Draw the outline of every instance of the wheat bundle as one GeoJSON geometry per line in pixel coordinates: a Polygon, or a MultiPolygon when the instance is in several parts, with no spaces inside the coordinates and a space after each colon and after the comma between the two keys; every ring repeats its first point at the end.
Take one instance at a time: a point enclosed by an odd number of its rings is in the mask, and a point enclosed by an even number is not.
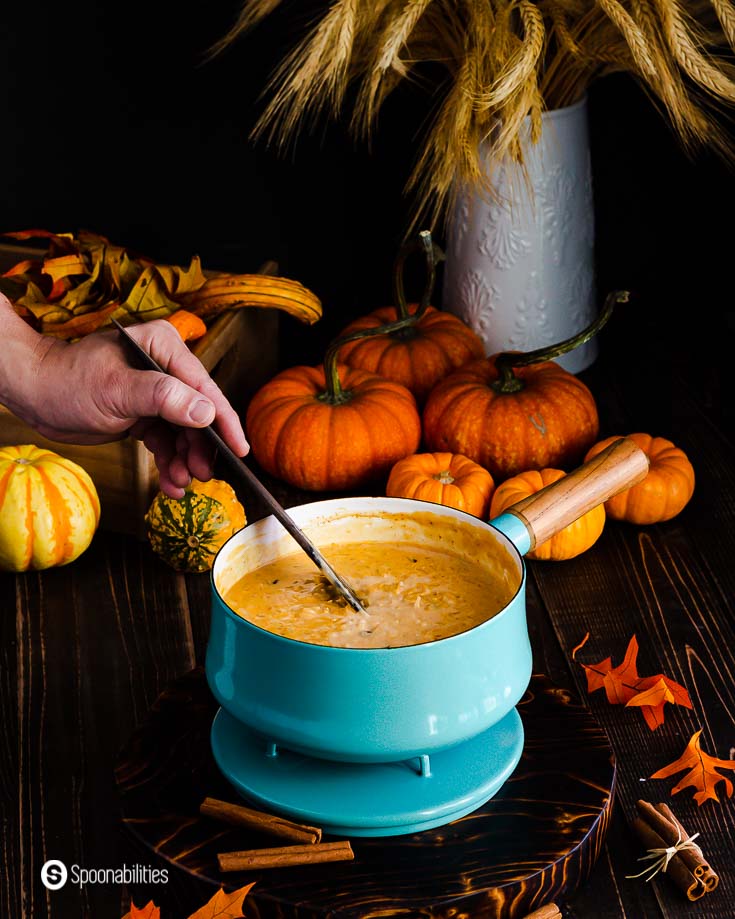
{"type": "MultiPolygon", "coordinates": [[[[415,78],[424,64],[443,65],[450,77],[434,89],[440,103],[407,183],[416,200],[408,233],[418,225],[435,225],[447,212],[453,195],[460,186],[470,185],[492,196],[485,162],[511,158],[522,164],[526,138],[535,143],[541,131],[541,112],[569,105],[581,98],[593,80],[615,71],[626,71],[636,78],[664,113],[687,150],[709,145],[727,158],[733,155],[732,143],[722,125],[723,108],[735,104],[735,71],[730,54],[735,48],[735,4],[730,0],[495,0],[333,0],[311,30],[280,63],[265,89],[270,99],[253,132],[282,148],[297,136],[304,120],[326,110],[334,116],[344,114],[348,88],[355,88],[350,123],[357,137],[370,135],[383,102],[402,80],[415,78]]],[[[212,51],[219,52],[278,7],[280,0],[244,0],[238,20],[212,51]]]]}

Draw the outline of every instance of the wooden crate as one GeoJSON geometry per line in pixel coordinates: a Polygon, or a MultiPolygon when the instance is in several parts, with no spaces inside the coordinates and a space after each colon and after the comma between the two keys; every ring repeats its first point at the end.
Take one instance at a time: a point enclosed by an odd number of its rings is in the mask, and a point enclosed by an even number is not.
{"type": "MultiPolygon", "coordinates": [[[[144,515],[158,487],[158,476],[153,457],[141,442],[129,437],[112,443],[91,446],[64,444],[48,440],[0,404],[0,445],[32,443],[49,449],[78,463],[91,475],[99,494],[102,510],[100,524],[105,529],[132,534],[145,539],[144,515]]],[[[254,391],[276,372],[278,356],[278,310],[246,308],[224,313],[215,320],[205,335],[192,349],[238,412],[242,413],[254,391]]],[[[0,246],[0,271],[5,271],[22,258],[39,256],[38,250],[26,247],[0,246]]],[[[277,274],[277,264],[268,261],[259,269],[260,273],[277,274]]]]}

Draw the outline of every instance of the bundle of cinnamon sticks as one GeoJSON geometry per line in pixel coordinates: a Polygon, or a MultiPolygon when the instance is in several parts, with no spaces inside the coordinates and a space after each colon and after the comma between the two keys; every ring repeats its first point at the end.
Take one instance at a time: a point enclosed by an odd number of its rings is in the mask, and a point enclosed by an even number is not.
{"type": "Polygon", "coordinates": [[[322,832],[320,828],[300,824],[266,813],[213,798],[206,798],[200,806],[200,814],[222,822],[243,827],[277,837],[294,844],[275,847],[235,851],[217,854],[220,872],[232,872],[350,860],[355,859],[349,840],[321,843],[322,832]]]}
{"type": "Polygon", "coordinates": [[[688,842],[690,835],[665,803],[651,804],[640,799],[636,804],[637,815],[633,822],[633,829],[649,852],[656,850],[669,850],[675,847],[676,851],[661,868],[674,882],[690,901],[698,900],[710,891],[714,890],[719,884],[719,877],[707,860],[700,847],[693,841],[688,842]]]}

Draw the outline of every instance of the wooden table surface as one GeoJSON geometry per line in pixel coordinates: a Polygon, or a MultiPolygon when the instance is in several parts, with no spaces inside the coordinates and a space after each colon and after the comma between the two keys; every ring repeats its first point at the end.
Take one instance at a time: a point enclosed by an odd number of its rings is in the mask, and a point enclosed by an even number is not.
{"type": "MultiPolygon", "coordinates": [[[[563,916],[597,919],[677,919],[691,916],[732,919],[735,900],[735,805],[719,784],[720,804],[710,801],[698,808],[689,789],[669,797],[677,778],[650,781],[650,773],[679,756],[692,733],[702,727],[702,747],[723,759],[735,757],[735,415],[728,382],[734,318],[724,313],[673,322],[665,307],[635,297],[601,336],[601,357],[582,375],[598,399],[602,435],[643,431],[668,437],[687,452],[697,472],[697,487],[690,505],[670,523],[642,528],[609,521],[597,545],[577,559],[562,563],[529,563],[527,602],[535,670],[587,698],[583,671],[569,656],[586,631],[592,633],[583,660],[621,659],[631,634],[638,635],[640,673],[664,672],[689,688],[694,710],[667,706],[665,724],[652,734],[638,712],[609,706],[600,692],[588,697],[591,709],[606,730],[618,760],[618,794],[607,844],[588,884],[563,906],[563,916]],[[639,845],[627,826],[636,798],[668,802],[690,832],[700,832],[700,843],[723,879],[718,890],[689,905],[666,877],[647,883],[625,877],[638,871],[639,845]]],[[[150,896],[164,906],[163,919],[183,919],[211,895],[211,887],[173,872],[166,887],[107,884],[47,890],[40,880],[41,866],[50,858],[89,868],[116,868],[137,863],[158,867],[155,857],[136,852],[120,828],[113,770],[118,751],[165,686],[204,659],[209,619],[208,577],[177,575],[154,556],[147,544],[100,530],[88,551],[67,568],[0,577],[0,818],[0,915],[6,919],[117,919],[128,909],[131,889],[139,907],[150,896]]],[[[282,500],[291,504],[315,497],[281,491],[282,500]]],[[[250,504],[251,520],[260,513],[250,504]]]]}

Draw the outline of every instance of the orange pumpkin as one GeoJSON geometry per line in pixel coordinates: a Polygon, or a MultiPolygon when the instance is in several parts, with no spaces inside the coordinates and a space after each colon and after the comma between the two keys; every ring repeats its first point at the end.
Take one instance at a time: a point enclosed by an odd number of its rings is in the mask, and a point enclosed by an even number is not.
{"type": "Polygon", "coordinates": [[[435,274],[435,258],[443,256],[433,244],[427,230],[419,236],[418,247],[423,249],[427,261],[428,279],[420,304],[407,305],[403,285],[402,271],[406,256],[418,246],[414,241],[401,248],[394,267],[394,306],[381,307],[349,324],[340,335],[354,339],[344,344],[340,351],[340,360],[350,366],[369,371],[407,386],[421,406],[433,386],[453,370],[484,355],[484,345],[479,336],[455,315],[440,311],[428,304],[433,291],[435,274]],[[378,329],[383,326],[389,326],[382,335],[362,337],[359,332],[378,329]]]}
{"type": "Polygon", "coordinates": [[[246,417],[246,430],[255,459],[267,472],[300,488],[319,491],[350,489],[386,475],[397,460],[416,451],[421,435],[420,418],[413,395],[405,387],[370,373],[336,364],[336,349],[331,345],[323,367],[297,366],[281,372],[257,392],[249,405],[246,417]]]}
{"type": "MultiPolygon", "coordinates": [[[[604,505],[598,505],[550,538],[526,554],[528,558],[539,560],[564,560],[573,558],[590,548],[597,541],[603,530],[606,517],[604,505]]],[[[564,471],[551,468],[545,468],[541,470],[529,470],[512,477],[497,487],[492,499],[490,513],[491,519],[500,514],[516,503],[539,491],[544,487],[557,481],[567,475],[564,471]]]]}
{"type": "MultiPolygon", "coordinates": [[[[684,452],[667,439],[642,433],[628,435],[649,457],[649,473],[643,481],[608,500],[605,505],[607,513],[611,518],[642,525],[666,521],[677,515],[691,499],[695,486],[695,474],[692,465],[684,452]]],[[[609,437],[595,444],[588,452],[585,459],[592,458],[617,438],[609,437]]]]}
{"type": "Polygon", "coordinates": [[[97,528],[100,516],[100,503],[94,483],[86,471],[76,463],[47,449],[28,444],[0,447],[0,569],[8,571],[24,571],[68,564],[73,561],[88,547],[97,528]]]}
{"type": "MultiPolygon", "coordinates": [[[[402,384],[412,392],[419,404],[423,404],[432,388],[451,371],[484,355],[484,344],[477,334],[454,315],[428,306],[414,325],[376,337],[353,341],[343,347],[339,358],[350,366],[370,371],[402,384]]],[[[389,306],[380,308],[348,325],[342,334],[347,335],[360,330],[379,327],[416,314],[419,304],[410,304],[403,313],[400,308],[389,306]]]]}
{"type": "Polygon", "coordinates": [[[625,302],[627,293],[610,294],[598,318],[578,335],[551,347],[526,353],[505,353],[471,363],[450,374],[432,390],[423,413],[424,444],[430,451],[446,451],[465,455],[489,470],[497,481],[527,470],[549,467],[570,467],[577,464],[598,435],[599,425],[596,403],[590,390],[583,382],[552,360],[590,339],[607,321],[616,302],[625,302]]]}
{"type": "Polygon", "coordinates": [[[489,504],[494,487],[493,479],[487,471],[465,456],[448,453],[422,453],[408,456],[396,463],[391,471],[386,488],[386,496],[413,498],[454,507],[487,520],[489,504]]]}
{"type": "Polygon", "coordinates": [[[196,340],[204,336],[207,331],[206,325],[201,318],[186,310],[182,309],[178,309],[166,318],[177,330],[184,341],[191,341],[196,340]]]}

